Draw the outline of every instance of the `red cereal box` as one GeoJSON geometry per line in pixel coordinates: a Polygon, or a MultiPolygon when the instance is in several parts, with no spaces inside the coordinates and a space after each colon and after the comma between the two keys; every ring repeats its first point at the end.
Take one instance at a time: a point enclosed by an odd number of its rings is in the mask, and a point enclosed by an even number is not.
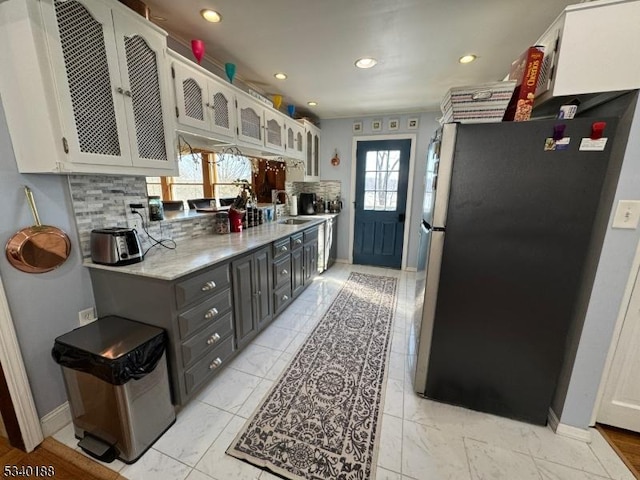
{"type": "Polygon", "coordinates": [[[509,75],[509,80],[516,80],[516,86],[512,97],[506,110],[503,121],[524,121],[529,120],[533,106],[536,88],[544,55],[544,47],[538,46],[534,46],[528,48],[517,60],[512,63],[509,75]]]}

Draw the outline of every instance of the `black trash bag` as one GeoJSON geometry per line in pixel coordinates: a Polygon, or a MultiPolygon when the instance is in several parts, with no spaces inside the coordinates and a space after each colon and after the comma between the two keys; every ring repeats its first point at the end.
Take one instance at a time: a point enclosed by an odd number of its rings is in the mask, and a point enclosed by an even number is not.
{"type": "Polygon", "coordinates": [[[166,333],[163,331],[157,336],[142,344],[133,350],[115,359],[111,359],[67,345],[56,340],[52,352],[52,356],[55,362],[62,366],[87,373],[113,385],[122,385],[133,379],[138,380],[153,372],[165,351],[166,333]]]}

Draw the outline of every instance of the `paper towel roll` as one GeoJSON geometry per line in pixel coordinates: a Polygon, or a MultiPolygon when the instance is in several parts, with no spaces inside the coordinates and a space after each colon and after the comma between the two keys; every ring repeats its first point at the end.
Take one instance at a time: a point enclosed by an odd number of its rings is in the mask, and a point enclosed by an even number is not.
{"type": "Polygon", "coordinates": [[[298,209],[297,196],[295,195],[291,195],[290,197],[289,214],[292,216],[297,216],[298,214],[298,209]]]}

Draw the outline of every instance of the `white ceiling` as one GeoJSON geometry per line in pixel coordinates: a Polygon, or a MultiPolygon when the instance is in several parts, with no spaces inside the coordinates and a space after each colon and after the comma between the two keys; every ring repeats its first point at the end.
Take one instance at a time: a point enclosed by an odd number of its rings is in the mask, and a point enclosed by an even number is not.
{"type": "Polygon", "coordinates": [[[155,21],[174,37],[187,43],[196,37],[205,41],[207,56],[220,64],[229,62],[237,64],[237,77],[268,94],[283,94],[283,105],[293,103],[299,112],[307,108],[321,119],[437,110],[448,88],[501,80],[508,72],[510,64],[527,47],[534,43],[566,6],[579,0],[357,0],[146,0],[153,16],[165,17],[167,21],[155,21]],[[222,23],[212,24],[202,20],[199,12],[203,8],[212,8],[223,15],[222,23]],[[378,65],[368,71],[354,68],[355,59],[370,55],[379,60],[378,65]],[[458,57],[469,53],[477,54],[478,60],[468,65],[458,64],[458,57]],[[272,76],[277,72],[285,72],[289,77],[281,82],[272,76]],[[317,107],[305,106],[311,100],[319,102],[317,107]]]}

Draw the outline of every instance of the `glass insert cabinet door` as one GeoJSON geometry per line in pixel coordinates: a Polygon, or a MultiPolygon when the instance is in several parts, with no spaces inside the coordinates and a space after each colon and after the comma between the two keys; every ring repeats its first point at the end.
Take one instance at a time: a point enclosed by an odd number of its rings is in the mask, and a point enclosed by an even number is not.
{"type": "Polygon", "coordinates": [[[406,200],[411,143],[410,138],[401,140],[382,140],[358,142],[356,158],[356,189],[353,263],[397,268],[401,268],[403,248],[406,200]]]}

